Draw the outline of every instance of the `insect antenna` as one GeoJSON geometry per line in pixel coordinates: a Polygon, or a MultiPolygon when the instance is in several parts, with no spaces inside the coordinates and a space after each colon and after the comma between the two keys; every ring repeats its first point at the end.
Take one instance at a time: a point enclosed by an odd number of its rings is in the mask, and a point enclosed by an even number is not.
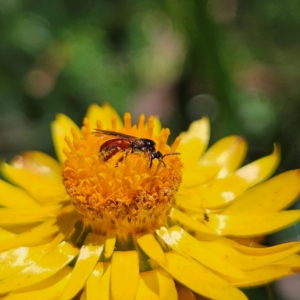
{"type": "Polygon", "coordinates": [[[165,156],[174,155],[179,155],[182,153],[176,152],[172,152],[170,153],[165,154],[161,157],[164,158],[165,156]]]}
{"type": "Polygon", "coordinates": [[[158,158],[160,163],[163,163],[164,167],[166,167],[166,165],[163,159],[164,159],[164,157],[171,155],[180,155],[180,153],[178,152],[170,152],[172,153],[168,153],[163,155],[159,158],[158,158]]]}

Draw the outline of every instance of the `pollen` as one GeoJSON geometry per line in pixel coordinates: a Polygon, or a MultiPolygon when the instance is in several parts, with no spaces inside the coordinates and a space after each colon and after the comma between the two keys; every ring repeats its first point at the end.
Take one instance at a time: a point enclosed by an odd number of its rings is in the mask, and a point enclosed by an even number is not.
{"type": "Polygon", "coordinates": [[[129,142],[126,149],[114,143],[120,138],[126,140],[125,136],[118,137],[105,134],[101,134],[102,124],[98,121],[95,128],[90,126],[89,122],[86,118],[81,131],[83,136],[78,136],[76,132],[72,130],[73,140],[66,138],[67,147],[64,151],[67,158],[63,167],[63,182],[73,204],[82,217],[92,228],[94,232],[104,234],[110,230],[115,230],[121,234],[138,233],[152,231],[160,227],[166,223],[174,198],[175,194],[179,187],[181,180],[181,171],[182,165],[179,153],[174,153],[179,142],[178,137],[170,148],[166,142],[170,133],[169,129],[162,129],[158,134],[154,134],[154,118],[150,117],[146,124],[145,116],[141,115],[137,125],[131,126],[131,114],[124,114],[124,128],[117,129],[115,119],[112,118],[110,130],[125,135],[129,135],[135,138],[138,142],[142,139],[147,139],[155,142],[155,152],[159,151],[163,156],[161,160],[155,158],[151,160],[151,153],[145,149],[138,151],[132,151],[129,142]],[[106,156],[109,149],[99,150],[105,142],[116,139],[108,143],[116,147],[112,155],[106,156]]]}

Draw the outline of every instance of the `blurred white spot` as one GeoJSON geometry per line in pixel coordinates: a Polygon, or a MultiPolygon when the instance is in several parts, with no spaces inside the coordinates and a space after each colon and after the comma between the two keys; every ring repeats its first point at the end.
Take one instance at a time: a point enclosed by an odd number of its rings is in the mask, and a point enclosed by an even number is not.
{"type": "Polygon", "coordinates": [[[141,16],[141,29],[144,33],[145,45],[138,50],[137,49],[134,61],[135,67],[139,77],[139,80],[144,82],[144,85],[151,86],[161,86],[175,81],[181,73],[186,52],[186,47],[184,38],[173,26],[171,19],[166,15],[157,11],[149,11],[141,16]]]}
{"type": "Polygon", "coordinates": [[[43,70],[39,69],[33,69],[26,75],[24,81],[24,85],[26,90],[29,95],[35,98],[41,98],[45,96],[53,89],[55,82],[55,78],[49,73],[43,70]]]}
{"type": "Polygon", "coordinates": [[[266,96],[262,94],[257,91],[250,91],[247,93],[243,93],[239,100],[237,104],[237,108],[238,114],[242,120],[242,125],[246,131],[255,134],[265,134],[273,130],[275,125],[276,119],[276,113],[275,108],[272,102],[266,96]]]}
{"type": "Polygon", "coordinates": [[[226,220],[227,218],[228,220],[228,216],[223,215],[219,214],[218,217],[218,227],[214,229],[218,232],[221,232],[226,226],[227,225],[226,220]]]}
{"type": "Polygon", "coordinates": [[[202,94],[196,96],[189,101],[186,107],[187,114],[189,119],[192,120],[196,120],[202,117],[203,116],[208,116],[211,121],[215,119],[218,115],[219,109],[218,110],[218,105],[215,100],[211,95],[207,94],[202,94]]]}
{"type": "Polygon", "coordinates": [[[260,170],[258,166],[256,165],[248,165],[236,171],[236,174],[247,181],[251,183],[251,182],[255,181],[255,180],[258,176],[259,170],[260,170]]]}
{"type": "Polygon", "coordinates": [[[226,191],[222,193],[222,198],[227,202],[228,202],[235,198],[235,194],[232,192],[226,191]]]}

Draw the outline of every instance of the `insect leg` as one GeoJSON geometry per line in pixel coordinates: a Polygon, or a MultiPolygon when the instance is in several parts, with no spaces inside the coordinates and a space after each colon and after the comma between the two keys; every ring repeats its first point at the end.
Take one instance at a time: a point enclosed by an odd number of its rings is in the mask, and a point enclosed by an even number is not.
{"type": "Polygon", "coordinates": [[[124,152],[123,156],[119,159],[116,165],[117,168],[118,164],[118,163],[122,162],[125,158],[126,160],[126,158],[128,154],[133,152],[131,148],[127,148],[126,150],[121,150],[124,152]]]}

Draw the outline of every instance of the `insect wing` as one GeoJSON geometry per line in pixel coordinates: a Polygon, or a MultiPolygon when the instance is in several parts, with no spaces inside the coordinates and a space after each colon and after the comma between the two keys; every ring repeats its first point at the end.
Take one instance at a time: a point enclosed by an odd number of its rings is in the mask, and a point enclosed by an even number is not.
{"type": "Polygon", "coordinates": [[[100,136],[105,135],[115,136],[121,138],[128,139],[129,141],[133,141],[139,139],[139,138],[129,135],[118,132],[112,131],[107,130],[95,129],[96,131],[92,133],[96,136],[100,136]]]}

